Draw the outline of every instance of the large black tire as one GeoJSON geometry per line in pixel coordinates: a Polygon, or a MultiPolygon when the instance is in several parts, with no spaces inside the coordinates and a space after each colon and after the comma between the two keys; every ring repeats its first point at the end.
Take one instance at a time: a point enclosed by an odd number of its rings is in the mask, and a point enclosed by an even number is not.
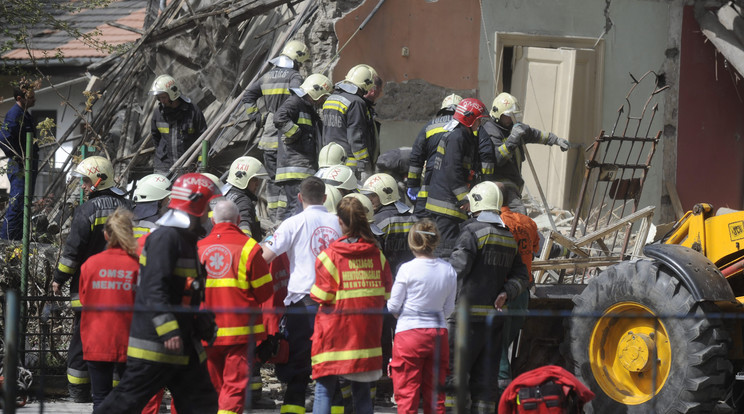
{"type": "MultiPolygon", "coordinates": [[[[732,366],[727,357],[730,340],[720,321],[706,316],[718,310],[711,303],[697,303],[686,288],[666,268],[651,260],[645,259],[619,264],[608,268],[590,281],[583,293],[574,298],[574,309],[570,324],[569,343],[574,373],[597,394],[586,412],[603,413],[711,413],[718,401],[723,399],[730,385],[732,366]],[[623,307],[645,309],[652,315],[688,315],[688,318],[664,318],[659,321],[668,340],[656,346],[661,360],[663,347],[667,346],[666,369],[654,368],[654,375],[663,375],[664,383],[649,393],[637,392],[649,400],[626,404],[619,402],[629,391],[623,387],[634,380],[622,382],[623,378],[615,377],[618,381],[607,380],[614,374],[607,374],[607,368],[595,362],[602,361],[603,356],[597,356],[596,350],[621,354],[619,341],[605,341],[609,331],[626,329],[617,327],[622,321],[602,315],[609,310],[623,307]],[[595,365],[593,371],[590,357],[593,348],[595,365]],[[611,392],[606,393],[600,382],[611,392]],[[595,372],[601,377],[598,382],[595,372]],[[614,389],[613,384],[621,384],[614,389]]],[[[662,337],[658,333],[650,337],[652,342],[662,337]]],[[[631,329],[622,338],[631,337],[631,329]]],[[[610,360],[622,360],[618,357],[610,360]]],[[[663,362],[657,362],[660,368],[663,362]]]]}

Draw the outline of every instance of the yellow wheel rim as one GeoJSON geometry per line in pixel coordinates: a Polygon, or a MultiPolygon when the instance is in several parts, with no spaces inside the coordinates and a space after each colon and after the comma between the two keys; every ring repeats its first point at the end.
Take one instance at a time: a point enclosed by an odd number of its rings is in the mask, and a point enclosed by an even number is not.
{"type": "Polygon", "coordinates": [[[671,347],[666,328],[650,309],[638,303],[630,302],[621,302],[610,307],[598,320],[593,330],[589,347],[589,357],[593,374],[598,384],[607,395],[618,402],[627,405],[637,405],[648,401],[661,390],[669,375],[672,355],[671,347]]]}

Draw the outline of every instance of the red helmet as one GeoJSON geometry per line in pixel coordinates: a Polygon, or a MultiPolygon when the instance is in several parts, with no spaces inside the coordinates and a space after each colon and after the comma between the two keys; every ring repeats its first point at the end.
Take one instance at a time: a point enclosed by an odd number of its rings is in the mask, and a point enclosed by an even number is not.
{"type": "Polygon", "coordinates": [[[220,191],[216,186],[213,181],[206,176],[198,173],[188,173],[177,178],[173,185],[171,192],[171,198],[168,207],[174,209],[182,211],[194,216],[200,217],[205,213],[210,200],[221,195],[220,191]]]}
{"type": "Polygon", "coordinates": [[[477,119],[488,116],[488,111],[484,103],[478,99],[474,98],[468,98],[462,100],[457,106],[453,118],[467,127],[472,127],[477,119]]]}

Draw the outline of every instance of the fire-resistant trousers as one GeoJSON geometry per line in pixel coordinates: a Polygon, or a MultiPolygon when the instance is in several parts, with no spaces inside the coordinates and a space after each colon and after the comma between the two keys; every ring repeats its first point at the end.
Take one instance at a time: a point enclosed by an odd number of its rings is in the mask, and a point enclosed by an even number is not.
{"type": "Polygon", "coordinates": [[[210,380],[205,362],[200,362],[197,353],[193,350],[190,355],[189,364],[185,366],[150,362],[128,357],[126,370],[122,379],[98,408],[94,410],[94,414],[127,414],[141,412],[153,395],[165,386],[170,390],[175,405],[179,414],[213,414],[218,412],[218,398],[215,389],[210,380]]]}
{"type": "Polygon", "coordinates": [[[207,348],[207,366],[211,380],[219,396],[218,401],[220,414],[243,414],[246,398],[246,392],[250,371],[248,355],[249,343],[242,344],[219,346],[211,346],[207,348]]]}
{"type": "Polygon", "coordinates": [[[443,387],[448,373],[449,353],[448,330],[443,328],[421,328],[403,331],[396,334],[393,349],[393,357],[390,367],[398,413],[414,414],[418,412],[420,396],[422,393],[424,403],[423,408],[425,414],[436,413],[441,414],[445,413],[445,391],[437,391],[437,381],[439,387],[443,387]]]}

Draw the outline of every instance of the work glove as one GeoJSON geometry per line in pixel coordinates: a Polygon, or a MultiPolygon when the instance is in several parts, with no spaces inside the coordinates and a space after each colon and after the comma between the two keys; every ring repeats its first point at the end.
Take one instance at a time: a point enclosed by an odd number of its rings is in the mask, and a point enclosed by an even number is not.
{"type": "Polygon", "coordinates": [[[207,344],[211,346],[217,338],[218,325],[216,323],[216,317],[214,313],[210,311],[201,311],[195,315],[194,327],[196,335],[199,339],[204,340],[207,344]]]}
{"type": "Polygon", "coordinates": [[[417,200],[417,196],[419,191],[420,191],[420,187],[412,187],[407,189],[407,194],[410,200],[415,201],[417,200]]]}
{"type": "Polygon", "coordinates": [[[522,134],[517,130],[513,129],[511,133],[504,143],[509,151],[509,152],[513,152],[517,148],[521,148],[523,143],[522,138],[522,134]]]}
{"type": "Polygon", "coordinates": [[[263,125],[265,120],[261,112],[258,111],[253,113],[248,116],[249,121],[256,124],[256,127],[260,129],[263,125]]]}
{"type": "Polygon", "coordinates": [[[561,151],[566,152],[570,147],[570,142],[565,139],[561,138],[557,138],[557,140],[555,144],[556,145],[560,147],[561,151]]]}

